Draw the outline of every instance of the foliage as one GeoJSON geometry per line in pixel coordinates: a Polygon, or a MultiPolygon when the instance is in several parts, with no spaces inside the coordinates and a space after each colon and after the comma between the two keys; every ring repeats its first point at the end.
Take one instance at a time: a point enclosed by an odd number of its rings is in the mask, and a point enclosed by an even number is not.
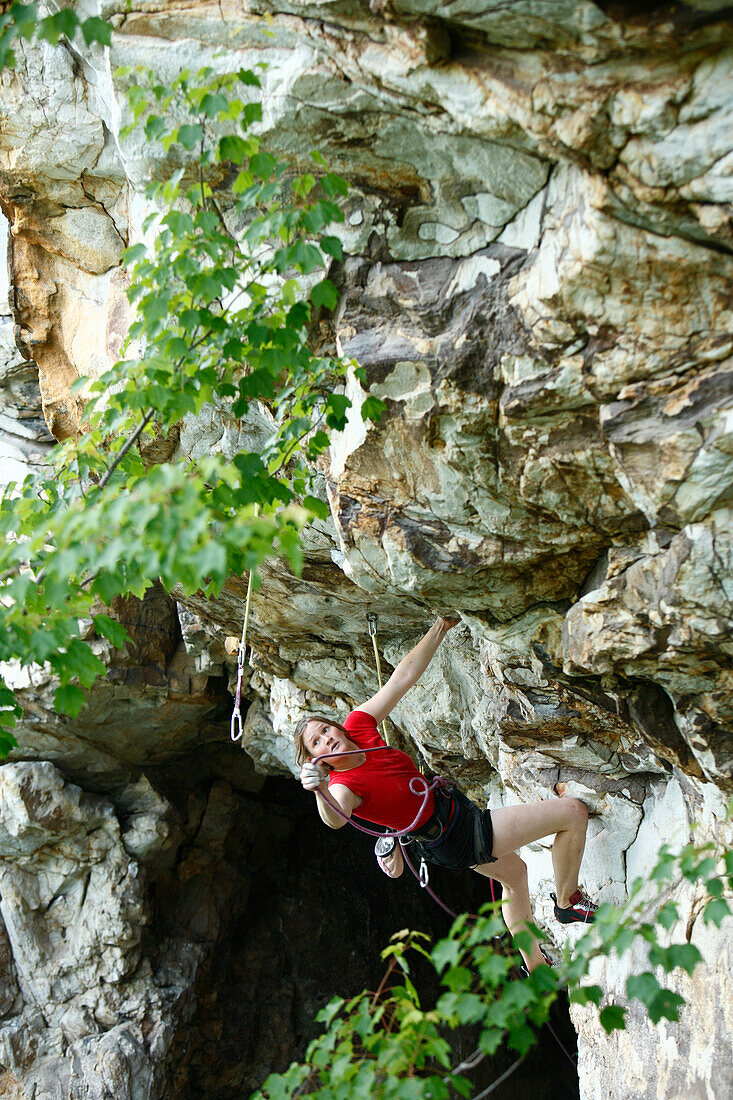
{"type": "Polygon", "coordinates": [[[111,26],[97,15],[81,20],[73,8],[67,7],[39,19],[39,5],[35,3],[25,4],[13,0],[0,15],[0,68],[13,68],[17,60],[13,44],[18,41],[28,41],[35,38],[44,40],[55,46],[62,37],[72,42],[79,32],[87,46],[97,43],[103,46],[111,44],[111,26]]]}
{"type": "MultiPolygon", "coordinates": [[[[119,647],[127,635],[102,608],[124,593],[141,597],[157,577],[169,591],[217,593],[229,576],[255,569],[271,553],[285,554],[294,570],[300,568],[299,532],[308,521],[328,514],[312,487],[314,463],[329,444],[329,431],[344,428],[350,402],[338,386],[349,367],[364,381],[356,364],[311,353],[308,332],[318,312],[336,306],[337,290],[324,273],[331,260],[341,258],[340,241],[328,228],[344,219],[338,203],[347,186],[314,151],[309,170],[295,176],[251,132],[261,117],[258,75],[248,70],[221,74],[208,67],[193,75],[184,71],[166,86],[152,72],[119,70],[118,79],[129,82],[130,127],[159,145],[169,175],[146,188],[153,211],[142,226],[146,239],[127,248],[123,258],[132,280],[127,296],[137,309],[120,361],[98,380],[78,379],[73,390],[86,401],[80,436],[58,445],[46,470],[8,491],[0,504],[0,530],[5,537],[0,556],[0,659],[49,665],[59,679],[55,708],[75,717],[104,665],[80,636],[79,620],[91,616],[95,632],[119,647]],[[200,413],[207,403],[215,404],[234,430],[240,428],[254,402],[263,434],[259,444],[244,447],[230,460],[212,453],[194,462],[174,452],[181,418],[200,413]]],[[[0,685],[0,749],[8,750],[20,708],[11,690],[0,685]]],[[[366,420],[380,417],[383,404],[373,398],[362,412],[366,420]]]]}
{"type": "MultiPolygon", "coordinates": [[[[500,938],[503,928],[497,903],[484,907],[476,920],[462,914],[454,923],[447,937],[430,949],[421,933],[399,931],[383,954],[390,967],[377,992],[332,1000],[317,1018],[324,1030],[309,1046],[304,1063],[293,1063],[284,1074],[271,1074],[252,1100],[282,1100],[299,1095],[356,1100],[398,1098],[402,1100],[442,1100],[455,1093],[470,1097],[474,1091],[467,1073],[506,1042],[519,1055],[511,1068],[517,1068],[535,1041],[561,988],[568,986],[571,1002],[598,1006],[600,1022],[607,1032],[624,1028],[627,1006],[607,1000],[600,986],[586,982],[593,960],[614,952],[620,957],[630,953],[639,940],[647,944],[650,971],[627,978],[626,1000],[640,999],[653,1023],[663,1018],[677,1021],[684,998],[664,985],[664,977],[680,968],[691,974],[702,959],[699,950],[686,939],[663,945],[679,918],[672,894],[682,880],[697,885],[705,906],[702,920],[719,925],[732,908],[724,893],[733,890],[733,854],[712,844],[687,847],[675,856],[665,846],[648,880],[636,882],[624,907],[599,906],[595,922],[564,955],[556,967],[540,966],[527,977],[520,977],[520,960],[504,953],[500,938]],[[440,977],[442,991],[435,1004],[425,1008],[410,977],[409,952],[424,955],[440,977]],[[455,1066],[446,1035],[458,1025],[475,1025],[479,1034],[474,1055],[455,1066]],[[386,981],[397,964],[402,979],[389,988],[386,981]]],[[[515,936],[515,946],[530,948],[538,929],[515,936]]],[[[484,1098],[499,1084],[499,1080],[478,1095],[484,1098]]]]}

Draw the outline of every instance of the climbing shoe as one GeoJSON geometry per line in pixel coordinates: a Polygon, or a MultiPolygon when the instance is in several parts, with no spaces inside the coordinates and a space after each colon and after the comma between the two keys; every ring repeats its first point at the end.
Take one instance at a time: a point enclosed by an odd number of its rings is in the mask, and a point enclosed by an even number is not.
{"type": "Polygon", "coordinates": [[[562,924],[579,923],[591,923],[594,919],[597,905],[579,888],[569,899],[569,907],[558,907],[556,894],[552,893],[550,895],[554,903],[554,916],[562,924]]]}

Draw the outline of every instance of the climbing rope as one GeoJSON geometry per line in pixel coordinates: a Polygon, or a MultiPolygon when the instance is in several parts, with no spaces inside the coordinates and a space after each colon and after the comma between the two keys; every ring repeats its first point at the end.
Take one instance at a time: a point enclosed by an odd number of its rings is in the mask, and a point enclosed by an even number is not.
{"type": "MultiPolygon", "coordinates": [[[[426,861],[422,858],[419,873],[414,867],[406,851],[406,846],[413,839],[408,836],[416,827],[427,805],[429,795],[432,791],[451,785],[442,777],[436,776],[430,784],[423,776],[414,776],[410,781],[409,788],[412,793],[422,797],[421,804],[413,821],[405,829],[383,832],[370,829],[356,822],[327,794],[320,792],[323,799],[334,812],[359,831],[371,836],[398,839],[404,860],[419,884],[440,907],[455,920],[458,915],[442,901],[429,885],[429,875],[426,861]]],[[[347,755],[358,755],[352,750],[343,750],[338,752],[325,753],[313,758],[313,763],[318,764],[322,759],[347,755]]],[[[390,747],[386,745],[360,749],[363,753],[381,751],[390,747]]]]}
{"type": "MultiPolygon", "coordinates": [[[[369,634],[372,640],[377,672],[379,687],[381,691],[383,684],[381,670],[381,662],[377,640],[377,630],[378,618],[375,612],[368,612],[366,617],[369,634]]],[[[381,723],[382,733],[385,741],[388,741],[386,726],[386,719],[381,723]]]]}
{"type": "MultiPolygon", "coordinates": [[[[380,691],[383,686],[381,670],[381,660],[378,646],[377,635],[378,615],[373,612],[368,612],[366,616],[368,631],[372,641],[380,691]]],[[[382,734],[389,747],[389,739],[387,735],[386,719],[381,724],[382,734]]],[[[425,774],[425,767],[421,757],[419,764],[419,769],[423,777],[425,774]]]]}
{"type": "MultiPolygon", "coordinates": [[[[385,833],[370,829],[355,822],[327,795],[322,795],[325,801],[342,817],[360,831],[372,836],[380,837],[386,836],[398,839],[413,831],[421,817],[426,806],[430,792],[439,788],[450,785],[448,781],[438,776],[430,784],[421,776],[414,776],[410,781],[409,788],[412,793],[418,796],[422,795],[422,802],[414,819],[410,825],[403,829],[385,833]]],[[[318,764],[321,760],[333,757],[388,750],[387,745],[368,748],[360,748],[356,750],[343,750],[336,752],[321,754],[311,759],[314,764],[318,764]]]]}
{"type": "MultiPolygon", "coordinates": [[[[244,618],[241,638],[237,646],[237,678],[235,694],[235,702],[231,717],[230,728],[230,739],[235,743],[241,739],[243,734],[243,728],[241,710],[241,695],[246,653],[246,641],[251,602],[254,570],[250,570],[248,580],[244,618]]],[[[225,642],[225,648],[229,653],[233,652],[232,644],[236,644],[236,638],[229,637],[225,642]]],[[[254,505],[254,518],[259,515],[259,504],[254,505]]]]}

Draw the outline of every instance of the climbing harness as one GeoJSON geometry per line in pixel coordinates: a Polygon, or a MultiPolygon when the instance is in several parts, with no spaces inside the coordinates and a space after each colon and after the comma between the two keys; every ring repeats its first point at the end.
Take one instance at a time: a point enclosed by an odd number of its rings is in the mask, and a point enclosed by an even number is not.
{"type": "MultiPolygon", "coordinates": [[[[448,781],[437,775],[430,784],[423,776],[415,776],[410,780],[409,789],[414,795],[422,795],[422,801],[414,820],[405,829],[390,831],[384,833],[370,829],[356,822],[328,795],[321,792],[321,796],[331,809],[357,830],[371,836],[395,839],[399,842],[404,860],[419,884],[440,907],[454,919],[459,915],[445,905],[429,885],[429,873],[426,861],[422,857],[419,872],[414,868],[405,848],[413,839],[407,835],[414,830],[424,811],[430,792],[450,785],[448,781]]],[[[332,757],[357,754],[352,750],[346,750],[332,753],[325,753],[313,758],[313,763],[318,764],[321,760],[332,757]]],[[[359,753],[382,751],[390,747],[386,745],[359,749],[359,753]]]]}
{"type": "MultiPolygon", "coordinates": [[[[235,743],[243,737],[243,728],[241,710],[241,697],[246,651],[246,641],[251,601],[254,570],[250,570],[248,580],[244,618],[241,638],[237,650],[237,678],[235,694],[235,702],[231,717],[230,728],[230,739],[235,743]]],[[[255,519],[259,513],[259,505],[255,503],[254,512],[255,519]]]]}

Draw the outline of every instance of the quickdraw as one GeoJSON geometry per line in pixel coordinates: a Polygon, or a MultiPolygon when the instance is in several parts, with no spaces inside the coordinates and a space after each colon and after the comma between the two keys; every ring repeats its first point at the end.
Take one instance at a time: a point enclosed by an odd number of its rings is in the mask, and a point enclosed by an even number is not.
{"type": "MultiPolygon", "coordinates": [[[[246,654],[246,642],[253,582],[253,570],[249,571],[244,618],[241,638],[238,644],[235,638],[227,638],[225,642],[225,648],[230,654],[234,651],[233,646],[237,644],[237,678],[235,694],[235,701],[230,723],[230,736],[233,743],[239,741],[243,735],[243,727],[241,711],[241,700],[242,686],[246,654]]],[[[255,504],[254,516],[257,517],[259,513],[259,505],[255,504]]]]}

